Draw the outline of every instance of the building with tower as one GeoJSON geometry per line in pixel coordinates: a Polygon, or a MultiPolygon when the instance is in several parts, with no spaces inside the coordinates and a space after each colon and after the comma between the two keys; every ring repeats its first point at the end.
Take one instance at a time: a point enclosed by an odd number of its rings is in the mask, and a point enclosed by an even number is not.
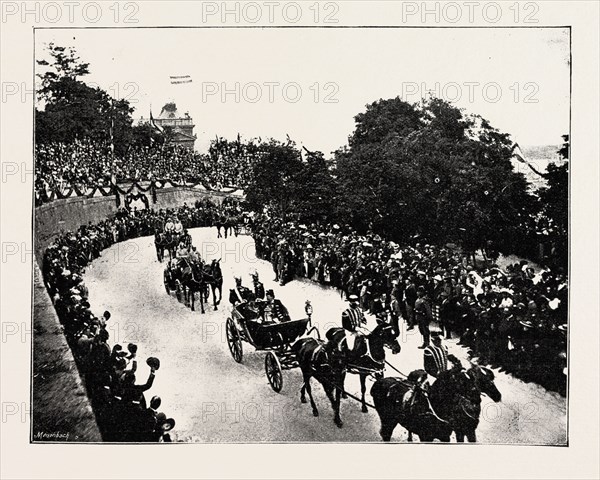
{"type": "Polygon", "coordinates": [[[182,115],[178,111],[175,102],[169,102],[164,105],[158,117],[152,119],[156,126],[163,131],[167,128],[172,130],[173,134],[171,141],[172,143],[184,146],[193,150],[195,141],[197,137],[193,132],[195,126],[193,121],[188,112],[182,115]]]}

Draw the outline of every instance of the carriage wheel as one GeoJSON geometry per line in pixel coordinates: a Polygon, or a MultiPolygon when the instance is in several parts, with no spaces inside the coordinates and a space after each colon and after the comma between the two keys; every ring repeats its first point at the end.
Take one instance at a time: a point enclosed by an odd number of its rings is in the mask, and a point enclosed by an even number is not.
{"type": "Polygon", "coordinates": [[[242,342],[238,331],[232,319],[228,317],[226,325],[227,340],[230,352],[233,358],[237,363],[241,363],[243,354],[242,342]]]}
{"type": "Polygon", "coordinates": [[[283,386],[283,379],[281,365],[279,360],[277,356],[274,352],[268,352],[265,358],[265,372],[268,380],[272,388],[276,393],[280,392],[283,386]]]}

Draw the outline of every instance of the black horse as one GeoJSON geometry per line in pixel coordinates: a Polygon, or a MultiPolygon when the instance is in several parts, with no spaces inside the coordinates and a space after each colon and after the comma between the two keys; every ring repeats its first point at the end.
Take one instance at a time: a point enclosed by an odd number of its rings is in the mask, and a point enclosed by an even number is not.
{"type": "MultiPolygon", "coordinates": [[[[390,348],[393,354],[398,354],[401,348],[397,340],[397,334],[392,326],[384,323],[380,324],[368,335],[357,335],[352,349],[349,348],[345,329],[338,327],[331,328],[326,333],[326,338],[332,342],[342,354],[345,364],[345,370],[360,375],[362,411],[365,414],[368,410],[365,402],[366,378],[373,373],[377,378],[382,377],[385,364],[385,348],[390,348]]],[[[344,370],[341,387],[343,388],[346,375],[344,370]]]]}
{"type": "MultiPolygon", "coordinates": [[[[200,293],[199,297],[201,306],[201,313],[205,314],[204,302],[205,304],[205,292],[207,288],[207,280],[203,262],[187,262],[186,267],[183,268],[181,282],[184,289],[184,297],[185,301],[190,307],[192,311],[195,311],[195,294],[200,293]]],[[[215,310],[216,308],[216,301],[215,303],[215,310]]]]}
{"type": "Polygon", "coordinates": [[[421,441],[430,442],[436,439],[446,442],[450,442],[450,435],[454,430],[458,442],[463,442],[465,435],[470,442],[476,442],[476,431],[481,410],[481,393],[487,394],[495,403],[501,401],[501,395],[494,383],[494,375],[492,371],[484,367],[473,365],[467,370],[458,365],[451,369],[442,373],[429,389],[421,387],[410,381],[419,371],[412,372],[408,381],[397,378],[387,378],[378,380],[373,386],[371,392],[381,423],[380,435],[384,441],[390,441],[393,431],[397,424],[402,425],[409,433],[409,441],[412,441],[412,433],[418,435],[421,441]]]}
{"type": "Polygon", "coordinates": [[[160,232],[156,232],[154,242],[156,250],[157,256],[158,261],[162,263],[164,259],[165,255],[165,250],[169,253],[169,260],[171,260],[175,257],[175,250],[177,245],[175,236],[173,234],[160,232]]]}
{"type": "Polygon", "coordinates": [[[426,392],[411,379],[418,376],[422,370],[411,372],[407,380],[394,377],[383,378],[376,381],[371,390],[371,394],[381,422],[380,434],[383,440],[387,442],[391,440],[392,434],[397,424],[402,425],[409,433],[408,441],[412,441],[413,432],[418,435],[421,442],[431,442],[437,439],[449,443],[452,432],[452,427],[448,421],[439,417],[432,409],[426,392]]]}
{"type": "Polygon", "coordinates": [[[203,268],[204,288],[203,292],[204,296],[204,301],[208,303],[209,290],[209,286],[211,291],[212,290],[214,310],[216,310],[222,299],[222,295],[223,277],[220,265],[220,260],[213,259],[210,264],[205,264],[203,268]],[[216,294],[218,290],[218,299],[217,301],[216,294]]]}
{"type": "Polygon", "coordinates": [[[334,414],[334,423],[341,428],[343,424],[340,415],[340,408],[341,386],[343,381],[344,361],[340,352],[336,350],[335,345],[331,342],[325,342],[309,337],[298,340],[290,348],[295,355],[303,375],[303,384],[301,388],[301,402],[306,403],[305,393],[308,393],[314,417],[319,415],[318,410],[313,398],[310,380],[313,377],[322,384],[324,391],[331,403],[334,414]]]}
{"type": "Polygon", "coordinates": [[[476,430],[478,426],[481,409],[481,395],[485,394],[495,402],[501,402],[502,396],[494,382],[495,377],[493,372],[488,368],[472,364],[468,370],[462,370],[458,373],[454,370],[443,372],[433,384],[429,394],[432,406],[441,417],[449,421],[456,435],[457,442],[463,442],[466,435],[469,442],[476,442],[476,430]]]}

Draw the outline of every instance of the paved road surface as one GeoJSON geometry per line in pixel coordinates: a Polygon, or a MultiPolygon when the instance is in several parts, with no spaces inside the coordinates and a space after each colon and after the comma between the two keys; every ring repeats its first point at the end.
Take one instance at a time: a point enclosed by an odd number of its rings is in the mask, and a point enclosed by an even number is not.
{"type": "MultiPolygon", "coordinates": [[[[245,343],[243,364],[235,363],[229,353],[224,326],[229,313],[228,292],[233,285],[233,275],[241,275],[245,285],[251,286],[250,272],[257,270],[266,288],[272,288],[290,311],[292,318],[304,317],[304,301],[310,299],[314,307],[313,322],[323,334],[329,327],[339,325],[345,304],[335,290],[306,281],[294,281],[283,287],[276,286],[270,263],[255,259],[252,237],[216,239],[216,229],[200,228],[191,231],[193,241],[205,259],[222,258],[225,298],[217,311],[193,312],[166,293],[163,284],[163,265],[157,261],[151,236],[114,245],[88,267],[83,279],[89,288],[91,305],[97,315],[108,309],[112,314],[109,327],[112,343],[137,343],[139,360],[138,383],[143,383],[150,372],[144,361],[148,356],[158,356],[162,362],[154,385],[148,394],[162,396],[162,410],[177,421],[174,436],[177,440],[207,442],[380,442],[378,417],[374,409],[363,415],[358,403],[350,399],[343,401],[341,410],[344,426],[340,430],[334,425],[331,407],[320,386],[313,379],[313,393],[321,415],[316,418],[312,416],[309,404],[301,404],[299,400],[301,377],[298,369],[284,371],[284,386],[280,395],[272,391],[264,374],[264,355],[245,343]]],[[[526,384],[504,373],[496,371],[496,384],[503,395],[503,402],[496,404],[484,396],[478,440],[484,443],[558,444],[566,442],[566,400],[534,384],[526,384]]],[[[403,331],[399,339],[402,347],[401,353],[393,357],[388,350],[388,360],[404,374],[422,366],[422,351],[417,349],[421,339],[417,331],[403,331]]],[[[348,375],[346,389],[352,393],[360,392],[358,376],[348,375]]],[[[466,361],[465,349],[449,341],[449,351],[466,361]]],[[[406,431],[398,425],[391,440],[401,442],[406,441],[406,431]]]]}

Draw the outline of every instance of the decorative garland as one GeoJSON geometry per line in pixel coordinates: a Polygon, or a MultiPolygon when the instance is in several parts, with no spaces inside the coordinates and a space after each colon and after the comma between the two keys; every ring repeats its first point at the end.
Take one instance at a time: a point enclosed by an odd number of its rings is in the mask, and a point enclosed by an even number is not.
{"type": "Polygon", "coordinates": [[[144,203],[146,209],[149,209],[149,202],[147,197],[144,193],[132,194],[134,193],[130,193],[126,195],[125,200],[125,205],[128,210],[130,207],[131,202],[135,201],[139,199],[140,200],[144,203]]]}
{"type": "Polygon", "coordinates": [[[107,186],[98,186],[85,188],[81,190],[75,185],[62,191],[57,188],[51,189],[49,193],[43,188],[41,192],[36,198],[36,204],[39,205],[53,201],[57,199],[64,199],[74,197],[79,197],[92,198],[99,192],[103,197],[113,195],[117,196],[117,207],[120,203],[119,194],[126,196],[136,190],[143,193],[150,192],[153,203],[156,203],[156,190],[171,187],[177,187],[198,188],[199,186],[210,192],[214,192],[230,194],[240,189],[236,187],[229,186],[218,189],[213,188],[202,179],[193,178],[182,182],[178,182],[168,179],[158,179],[147,181],[141,181],[144,183],[149,182],[148,186],[144,187],[138,180],[129,179],[125,179],[120,183],[125,184],[131,183],[130,188],[122,188],[117,184],[112,182],[107,186]]]}

